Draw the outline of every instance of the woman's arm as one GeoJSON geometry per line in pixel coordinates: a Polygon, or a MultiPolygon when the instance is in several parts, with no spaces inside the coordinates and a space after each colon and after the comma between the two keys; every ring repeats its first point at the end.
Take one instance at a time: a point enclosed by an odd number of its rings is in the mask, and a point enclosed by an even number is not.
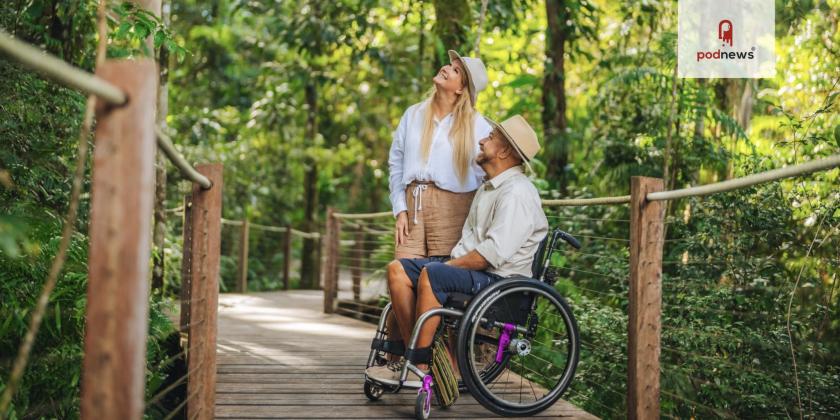
{"type": "Polygon", "coordinates": [[[389,182],[390,198],[394,217],[407,210],[405,191],[405,186],[403,182],[404,162],[404,150],[405,140],[409,116],[407,110],[403,115],[397,128],[393,134],[393,138],[389,154],[389,182]]]}
{"type": "Polygon", "coordinates": [[[395,241],[398,246],[406,240],[408,233],[408,226],[407,207],[405,193],[405,186],[403,181],[404,163],[404,147],[409,115],[407,110],[403,115],[397,128],[394,132],[391,148],[389,154],[389,182],[390,198],[393,213],[396,218],[395,229],[395,241]]]}

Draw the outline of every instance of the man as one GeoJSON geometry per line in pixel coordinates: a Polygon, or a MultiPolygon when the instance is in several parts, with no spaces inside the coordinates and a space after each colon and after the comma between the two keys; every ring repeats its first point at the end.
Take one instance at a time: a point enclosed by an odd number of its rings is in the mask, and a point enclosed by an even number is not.
{"type": "MultiPolygon", "coordinates": [[[[462,231],[462,237],[451,253],[452,258],[445,263],[428,259],[406,259],[391,261],[387,274],[392,307],[403,342],[408,344],[415,322],[421,314],[445,304],[450,292],[475,294],[501,278],[517,276],[532,277],[531,264],[540,242],[547,235],[548,225],[537,190],[523,172],[523,165],[530,167],[529,162],[540,149],[535,132],[521,116],[517,115],[499,124],[490,122],[494,128],[490,135],[479,142],[481,149],[475,160],[486,173],[486,181],[477,191],[462,231]]],[[[368,368],[367,374],[383,382],[397,383],[400,367],[395,364],[368,368]]],[[[424,324],[415,347],[421,349],[430,347],[441,317],[434,317],[424,324]]],[[[411,371],[407,385],[418,385],[420,379],[411,371]]],[[[427,370],[427,365],[419,364],[420,369],[427,370]]]]}

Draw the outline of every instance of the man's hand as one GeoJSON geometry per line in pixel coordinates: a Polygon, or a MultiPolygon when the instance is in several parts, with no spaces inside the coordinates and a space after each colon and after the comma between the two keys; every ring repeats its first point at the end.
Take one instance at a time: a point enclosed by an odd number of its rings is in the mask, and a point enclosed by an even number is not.
{"type": "Polygon", "coordinates": [[[408,237],[409,231],[409,223],[407,213],[407,211],[403,211],[397,215],[395,226],[395,237],[396,245],[401,245],[406,242],[408,237]]]}
{"type": "Polygon", "coordinates": [[[490,267],[489,263],[487,261],[481,254],[474,250],[461,257],[449,260],[445,263],[460,268],[469,270],[480,271],[484,270],[490,267]]]}

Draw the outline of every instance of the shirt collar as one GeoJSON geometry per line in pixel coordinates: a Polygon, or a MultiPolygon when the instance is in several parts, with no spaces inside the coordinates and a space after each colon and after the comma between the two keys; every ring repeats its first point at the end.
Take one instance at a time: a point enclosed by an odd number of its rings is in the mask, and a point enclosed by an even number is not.
{"type": "Polygon", "coordinates": [[[433,122],[438,125],[443,122],[447,122],[452,116],[452,113],[450,112],[439,119],[435,116],[433,116],[433,122]]]}
{"type": "Polygon", "coordinates": [[[485,184],[489,184],[493,189],[497,189],[507,180],[517,175],[523,173],[521,166],[518,165],[513,167],[509,168],[486,182],[485,184]]]}

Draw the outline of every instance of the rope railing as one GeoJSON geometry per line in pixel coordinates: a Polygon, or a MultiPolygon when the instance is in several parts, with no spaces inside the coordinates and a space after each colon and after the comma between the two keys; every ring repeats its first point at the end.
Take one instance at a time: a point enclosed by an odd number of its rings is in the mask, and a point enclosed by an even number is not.
{"type": "Polygon", "coordinates": [[[169,136],[159,127],[155,127],[155,133],[157,137],[157,143],[161,150],[169,159],[185,178],[200,185],[203,189],[211,189],[212,183],[207,177],[195,170],[175,148],[169,136]]]}
{"type": "MultiPolygon", "coordinates": [[[[210,191],[214,181],[221,182],[222,165],[202,165],[197,171],[176,151],[169,137],[154,125],[153,118],[137,118],[153,116],[155,91],[148,89],[157,80],[156,67],[148,60],[106,61],[104,55],[106,41],[105,4],[102,0],[99,10],[99,56],[95,75],[67,63],[0,30],[0,51],[15,61],[66,87],[90,95],[80,144],[87,145],[94,106],[97,100],[113,106],[98,108],[97,148],[91,185],[93,191],[92,212],[98,216],[90,224],[91,235],[85,344],[82,376],[81,411],[83,417],[104,418],[135,417],[136,410],[158,404],[160,399],[186,380],[189,396],[165,417],[175,418],[186,405],[191,414],[212,410],[214,399],[215,348],[217,275],[219,266],[205,263],[214,259],[213,238],[218,238],[221,206],[221,191],[217,188],[210,191]],[[148,288],[142,286],[147,274],[141,261],[149,258],[149,249],[138,244],[148,244],[150,232],[140,229],[151,216],[151,212],[119,210],[111,204],[115,201],[148,201],[137,199],[138,195],[150,194],[151,184],[139,180],[138,173],[128,172],[112,163],[136,159],[137,168],[153,168],[153,144],[148,143],[153,134],[163,152],[187,179],[199,185],[202,189],[194,189],[191,199],[197,210],[191,217],[198,231],[184,235],[185,247],[194,260],[185,260],[184,272],[195,280],[182,279],[182,290],[188,289],[182,302],[182,320],[185,311],[190,314],[182,325],[190,336],[189,349],[169,357],[158,368],[164,368],[186,354],[191,372],[163,389],[145,404],[142,399],[143,372],[138,376],[117,371],[124,368],[113,360],[130,365],[139,360],[145,360],[144,339],[125,339],[126,335],[145,330],[146,319],[138,318],[147,296],[134,293],[148,288]],[[116,277],[130,291],[117,293],[101,284],[114,284],[116,277]],[[100,268],[114,264],[121,266],[119,271],[100,268]],[[111,331],[101,325],[104,320],[115,329],[111,331]],[[108,363],[87,363],[87,358],[108,363]],[[190,305],[199,302],[212,302],[212,304],[190,305]],[[118,88],[112,81],[122,81],[118,88]],[[189,298],[193,294],[200,295],[198,299],[189,298]],[[190,378],[196,371],[198,379],[190,378]]],[[[14,374],[2,397],[0,417],[5,418],[15,387],[14,374]]],[[[84,174],[84,149],[80,147],[78,173],[84,174]]],[[[75,214],[75,199],[71,199],[71,213],[75,214]]],[[[31,328],[28,334],[34,336],[38,328],[31,328]]],[[[69,217],[64,229],[74,224],[69,217]]]]}
{"type": "Polygon", "coordinates": [[[308,232],[296,229],[290,226],[274,226],[255,223],[247,219],[235,220],[221,218],[221,224],[235,229],[224,231],[222,242],[222,267],[236,267],[236,273],[229,269],[222,269],[222,291],[234,291],[238,293],[246,293],[250,290],[258,291],[279,289],[288,290],[294,286],[293,280],[301,281],[300,286],[304,287],[317,286],[317,282],[313,285],[308,285],[308,277],[303,273],[299,276],[292,276],[297,271],[299,262],[301,270],[306,263],[302,251],[298,251],[298,245],[293,245],[295,238],[314,242],[313,269],[312,278],[319,278],[321,248],[319,244],[322,236],[320,232],[308,232]],[[280,235],[267,235],[269,233],[280,235]]]}
{"type": "Polygon", "coordinates": [[[336,213],[338,212],[332,214],[336,219],[356,220],[373,219],[385,217],[392,216],[392,212],[385,212],[363,213],[336,213]]]}
{"type": "Polygon", "coordinates": [[[42,51],[24,42],[18,40],[3,30],[0,30],[0,49],[16,61],[63,85],[87,94],[93,94],[112,105],[124,105],[128,100],[126,94],[120,89],[103,79],[71,65],[60,59],[42,51]]]}
{"type": "MultiPolygon", "coordinates": [[[[272,232],[279,233],[285,233],[288,229],[291,233],[291,234],[301,238],[310,239],[319,239],[322,235],[318,232],[308,232],[282,226],[275,226],[265,225],[249,222],[249,227],[272,232]]],[[[222,223],[226,225],[235,226],[241,226],[245,223],[241,220],[232,220],[223,218],[222,223]]]]}
{"type": "MultiPolygon", "coordinates": [[[[716,183],[681,189],[651,193],[646,196],[647,201],[654,201],[671,200],[689,197],[702,196],[730,191],[782,179],[804,175],[811,173],[834,168],[840,166],[840,155],[832,155],[825,158],[787,167],[766,171],[716,183]]],[[[630,195],[619,196],[572,199],[546,199],[542,200],[544,206],[584,206],[625,204],[630,202],[630,195]]],[[[347,218],[347,214],[342,216],[347,218]]]]}
{"type": "Polygon", "coordinates": [[[672,200],[681,198],[702,196],[735,190],[786,178],[794,177],[829,169],[840,167],[840,153],[824,158],[805,163],[758,173],[716,183],[695,187],[676,190],[651,193],[646,196],[649,201],[672,200]]]}
{"type": "MultiPolygon", "coordinates": [[[[38,72],[60,84],[83,93],[94,95],[112,105],[118,106],[126,104],[130,99],[124,91],[102,78],[71,65],[56,57],[15,38],[4,31],[0,29],[0,49],[16,61],[38,72]]],[[[186,179],[199,184],[202,188],[207,189],[212,188],[212,182],[189,164],[179,152],[175,149],[169,136],[158,127],[155,127],[157,143],[161,150],[186,179]]]]}
{"type": "Polygon", "coordinates": [[[630,195],[626,195],[624,196],[590,198],[570,199],[546,199],[542,200],[543,206],[582,206],[605,205],[628,204],[630,200],[630,195]]]}

